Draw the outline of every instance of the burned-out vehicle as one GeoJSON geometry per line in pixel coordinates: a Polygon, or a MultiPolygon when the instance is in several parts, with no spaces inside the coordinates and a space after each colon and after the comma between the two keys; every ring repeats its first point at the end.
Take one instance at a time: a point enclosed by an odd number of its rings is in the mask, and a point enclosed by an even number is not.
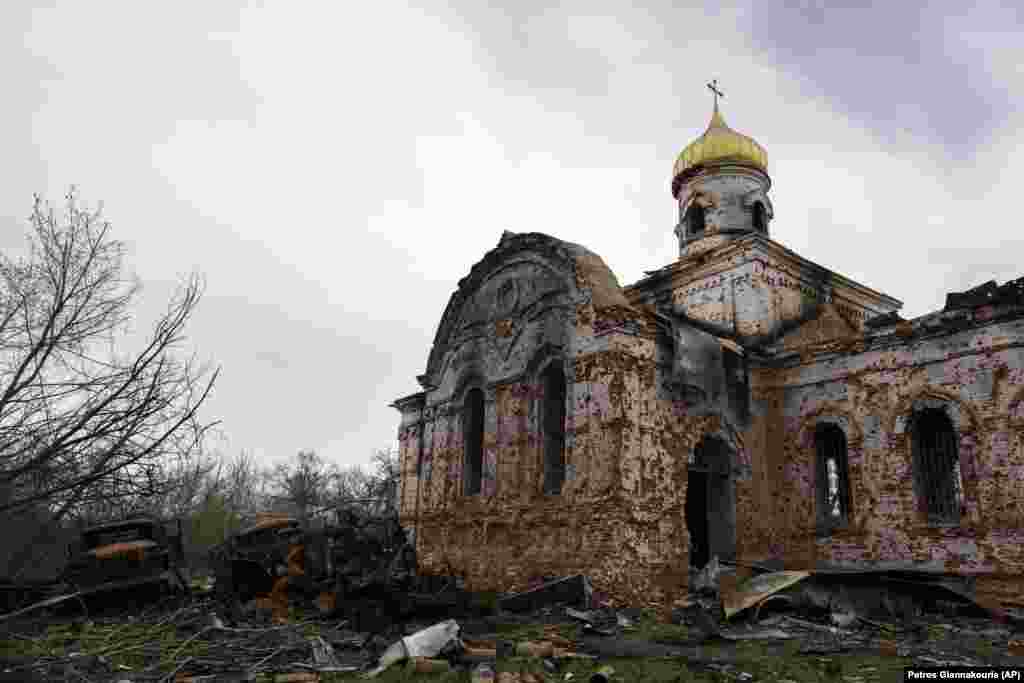
{"type": "Polygon", "coordinates": [[[229,538],[211,551],[210,559],[219,595],[244,601],[273,592],[281,577],[288,577],[288,591],[309,598],[318,597],[326,605],[333,605],[336,601],[373,593],[408,589],[416,575],[416,560],[414,552],[395,516],[377,516],[350,509],[340,511],[330,523],[321,517],[303,525],[297,518],[285,516],[266,516],[229,538]]]}
{"type": "Polygon", "coordinates": [[[77,542],[68,547],[68,562],[59,580],[84,592],[144,585],[164,585],[178,591],[188,591],[188,585],[182,573],[183,551],[180,519],[175,521],[171,530],[159,519],[145,515],[138,515],[123,520],[85,528],[77,542]]]}

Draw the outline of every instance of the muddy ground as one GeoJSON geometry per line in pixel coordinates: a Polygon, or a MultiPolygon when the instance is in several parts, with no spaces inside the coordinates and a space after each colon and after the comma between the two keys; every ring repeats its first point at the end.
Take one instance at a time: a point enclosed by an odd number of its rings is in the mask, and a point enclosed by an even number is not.
{"type": "MultiPolygon", "coordinates": [[[[457,619],[465,645],[485,653],[499,643],[556,643],[552,656],[505,656],[491,660],[500,681],[587,681],[598,667],[612,666],[614,681],[840,681],[847,683],[901,680],[905,666],[1024,666],[1024,634],[1014,622],[1004,624],[982,613],[954,615],[927,613],[892,621],[857,618],[840,628],[827,613],[796,610],[791,605],[744,611],[725,623],[712,607],[677,610],[673,619],[640,609],[601,607],[581,613],[563,605],[550,605],[522,615],[500,611],[494,595],[471,595],[452,613],[408,613],[366,605],[328,618],[309,606],[292,604],[283,623],[254,603],[235,607],[218,601],[209,593],[198,591],[191,596],[158,598],[123,595],[94,604],[69,605],[0,624],[0,681],[43,681],[219,683],[226,681],[273,681],[299,683],[357,680],[393,642],[449,617],[457,619]]],[[[383,681],[471,681],[471,667],[490,658],[452,655],[455,666],[449,673],[412,673],[405,662],[396,663],[374,680],[383,681]]]]}

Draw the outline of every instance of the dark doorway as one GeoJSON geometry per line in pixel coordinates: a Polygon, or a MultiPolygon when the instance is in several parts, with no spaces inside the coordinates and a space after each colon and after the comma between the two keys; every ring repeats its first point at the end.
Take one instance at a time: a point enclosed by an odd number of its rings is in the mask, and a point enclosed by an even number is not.
{"type": "Polygon", "coordinates": [[[736,536],[735,497],[735,481],[732,475],[732,454],[725,442],[716,437],[705,437],[694,450],[688,462],[688,481],[685,504],[686,523],[690,536],[690,565],[700,569],[715,555],[721,560],[735,560],[736,536]]]}
{"type": "Polygon", "coordinates": [[[708,473],[690,469],[685,504],[686,523],[690,534],[690,564],[699,568],[705,566],[710,559],[707,495],[708,473]]]}

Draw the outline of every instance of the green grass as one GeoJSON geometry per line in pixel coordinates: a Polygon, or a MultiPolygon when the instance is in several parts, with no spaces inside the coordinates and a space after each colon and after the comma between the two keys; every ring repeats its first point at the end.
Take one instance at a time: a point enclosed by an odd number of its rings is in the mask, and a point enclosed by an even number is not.
{"type": "Polygon", "coordinates": [[[34,659],[64,657],[73,652],[107,658],[115,667],[121,666],[135,670],[159,663],[161,670],[170,670],[174,665],[171,656],[177,652],[177,660],[205,655],[209,646],[200,637],[188,642],[178,634],[173,624],[67,622],[49,625],[40,635],[32,637],[10,637],[0,640],[0,656],[27,657],[34,659]]]}
{"type": "MultiPolygon", "coordinates": [[[[585,681],[598,666],[609,665],[615,669],[616,682],[701,682],[734,681],[739,672],[753,674],[754,681],[864,683],[899,680],[908,659],[877,654],[853,655],[800,655],[798,640],[781,642],[745,641],[735,644],[720,641],[702,644],[699,650],[701,659],[718,659],[730,662],[728,673],[707,668],[688,670],[686,658],[607,659],[599,662],[579,659],[566,660],[558,676],[547,674],[546,681],[564,681],[566,673],[573,672],[572,682],[585,681]]],[[[48,625],[37,637],[0,638],[0,655],[37,658],[65,656],[72,648],[84,654],[105,655],[115,666],[124,665],[136,671],[159,662],[159,670],[164,676],[187,657],[202,657],[209,649],[202,636],[188,642],[189,632],[178,632],[173,624],[107,623],[69,622],[48,625]]],[[[624,636],[673,643],[686,643],[691,636],[685,627],[662,623],[646,612],[624,636]]],[[[445,674],[415,674],[406,670],[404,664],[397,664],[375,679],[381,683],[431,681],[439,683],[469,683],[469,672],[452,672],[445,674]]],[[[540,640],[546,632],[541,624],[498,623],[496,627],[497,637],[510,641],[540,640]]],[[[544,674],[540,659],[514,658],[500,662],[499,670],[522,671],[544,674]]],[[[562,624],[549,629],[571,640],[578,640],[583,631],[578,624],[562,624]]],[[[359,680],[359,674],[330,673],[321,675],[322,683],[339,683],[359,680]]],[[[320,633],[317,624],[303,626],[303,636],[312,637],[320,633]]],[[[977,642],[979,654],[992,647],[989,643],[977,642]]]]}
{"type": "MultiPolygon", "coordinates": [[[[876,656],[779,656],[765,652],[755,644],[738,649],[738,660],[729,671],[703,670],[690,671],[684,658],[609,659],[598,662],[570,660],[557,675],[547,674],[545,681],[564,681],[566,673],[573,672],[573,681],[586,681],[599,666],[612,666],[615,672],[613,680],[636,683],[677,683],[686,682],[717,683],[734,682],[739,672],[752,674],[754,681],[766,681],[802,683],[879,683],[902,679],[902,670],[909,663],[901,658],[876,656]]],[[[464,683],[469,680],[468,672],[453,672],[446,674],[410,674],[399,664],[375,679],[383,683],[401,683],[423,681],[435,681],[439,683],[464,683]]],[[[499,670],[544,674],[543,664],[536,660],[515,658],[501,663],[499,670]]],[[[323,683],[337,683],[359,680],[356,674],[333,674],[322,677],[323,683]]]]}
{"type": "Polygon", "coordinates": [[[644,610],[632,629],[623,631],[623,635],[628,638],[645,639],[665,643],[685,643],[694,638],[687,626],[661,622],[653,611],[644,610]]]}

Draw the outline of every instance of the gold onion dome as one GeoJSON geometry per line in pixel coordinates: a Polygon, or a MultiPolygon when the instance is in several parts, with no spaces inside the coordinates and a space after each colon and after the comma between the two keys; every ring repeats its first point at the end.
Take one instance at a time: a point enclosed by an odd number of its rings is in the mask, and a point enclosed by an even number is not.
{"type": "Polygon", "coordinates": [[[711,120],[705,133],[689,144],[679,155],[674,165],[672,189],[675,196],[678,192],[678,187],[681,182],[681,176],[692,169],[710,162],[736,162],[751,165],[767,173],[767,156],[763,147],[751,138],[735,131],[728,126],[721,115],[716,101],[711,120]]]}

